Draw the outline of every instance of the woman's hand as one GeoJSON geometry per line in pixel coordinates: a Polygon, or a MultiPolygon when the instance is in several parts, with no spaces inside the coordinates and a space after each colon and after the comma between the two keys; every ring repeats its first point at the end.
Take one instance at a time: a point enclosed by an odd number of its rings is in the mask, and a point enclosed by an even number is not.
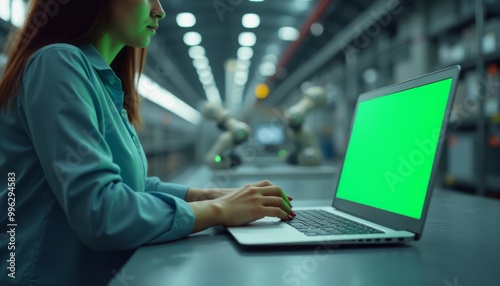
{"type": "Polygon", "coordinates": [[[284,220],[288,220],[296,216],[291,209],[291,206],[286,199],[290,200],[292,197],[286,197],[281,188],[266,180],[256,183],[246,185],[239,189],[228,193],[214,200],[220,211],[221,224],[225,226],[232,226],[243,225],[262,218],[266,216],[279,218],[284,220]]]}
{"type": "Polygon", "coordinates": [[[192,233],[194,233],[215,225],[233,226],[244,225],[267,216],[280,218],[286,220],[296,217],[291,208],[289,201],[293,199],[287,195],[277,186],[266,180],[263,181],[246,185],[238,189],[221,189],[211,190],[195,189],[191,188],[186,196],[186,199],[194,212],[195,218],[195,222],[192,233]]]}
{"type": "MultiPolygon", "coordinates": [[[[185,198],[186,202],[193,202],[216,199],[224,196],[230,193],[235,192],[239,190],[238,188],[223,188],[207,189],[193,188],[189,188],[185,198]]],[[[266,180],[267,181],[263,181],[250,184],[252,186],[259,186],[266,182],[272,185],[272,183],[266,180]]],[[[287,197],[290,202],[294,198],[287,196],[287,197]]]]}

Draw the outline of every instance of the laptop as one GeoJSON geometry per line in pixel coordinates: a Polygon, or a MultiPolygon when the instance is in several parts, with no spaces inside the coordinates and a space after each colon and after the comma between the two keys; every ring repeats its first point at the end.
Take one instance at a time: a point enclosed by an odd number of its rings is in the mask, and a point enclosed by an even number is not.
{"type": "Polygon", "coordinates": [[[267,217],[243,226],[226,228],[238,243],[245,245],[289,245],[326,244],[358,244],[403,243],[421,238],[431,196],[441,151],[449,120],[461,66],[453,66],[442,70],[360,95],[356,104],[345,156],[339,172],[339,178],[333,191],[334,195],[331,207],[294,207],[295,218],[288,221],[267,217]]]}

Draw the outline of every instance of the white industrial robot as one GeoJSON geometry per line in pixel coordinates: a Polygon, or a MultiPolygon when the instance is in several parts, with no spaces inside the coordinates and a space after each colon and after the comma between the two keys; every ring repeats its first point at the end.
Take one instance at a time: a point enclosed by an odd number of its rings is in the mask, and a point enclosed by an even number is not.
{"type": "Polygon", "coordinates": [[[205,160],[211,169],[229,169],[237,166],[242,163],[242,158],[233,151],[240,144],[248,140],[251,130],[247,124],[238,120],[232,116],[230,112],[219,104],[206,101],[203,107],[203,115],[207,118],[215,121],[218,127],[223,131],[214,145],[206,155],[205,160]]]}
{"type": "Polygon", "coordinates": [[[287,127],[288,138],[290,138],[294,145],[294,149],[290,152],[288,152],[285,158],[287,163],[295,165],[313,166],[322,164],[323,156],[317,140],[312,131],[311,127],[304,123],[305,118],[310,111],[316,108],[322,107],[326,102],[326,93],[325,89],[319,86],[313,86],[306,89],[304,92],[303,98],[296,104],[285,111],[284,116],[287,127]]]}

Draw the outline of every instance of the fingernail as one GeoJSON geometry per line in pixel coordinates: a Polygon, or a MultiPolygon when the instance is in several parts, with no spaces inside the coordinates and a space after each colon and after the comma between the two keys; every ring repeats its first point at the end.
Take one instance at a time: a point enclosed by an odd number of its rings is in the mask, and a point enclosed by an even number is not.
{"type": "Polygon", "coordinates": [[[292,210],[291,214],[294,218],[296,215],[292,210]]]}

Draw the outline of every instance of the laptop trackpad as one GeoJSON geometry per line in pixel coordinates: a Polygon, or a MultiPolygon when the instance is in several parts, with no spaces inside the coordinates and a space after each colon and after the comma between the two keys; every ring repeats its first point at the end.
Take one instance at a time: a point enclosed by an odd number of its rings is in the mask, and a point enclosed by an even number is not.
{"type": "Polygon", "coordinates": [[[261,228],[262,227],[272,227],[274,228],[279,227],[283,227],[283,226],[280,219],[278,218],[277,218],[266,217],[259,220],[253,222],[247,225],[246,227],[257,227],[261,228]]]}

